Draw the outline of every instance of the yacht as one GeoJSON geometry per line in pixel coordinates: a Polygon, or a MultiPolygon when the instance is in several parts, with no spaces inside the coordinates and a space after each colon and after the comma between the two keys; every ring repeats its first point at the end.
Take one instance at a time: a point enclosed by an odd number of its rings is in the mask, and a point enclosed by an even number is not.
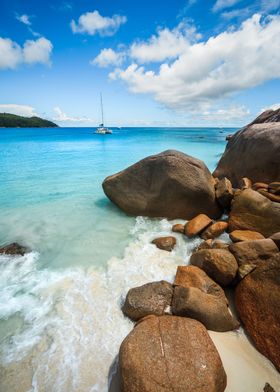
{"type": "Polygon", "coordinates": [[[101,113],[102,121],[101,123],[94,133],[97,134],[104,134],[102,135],[108,134],[112,134],[112,130],[108,128],[104,125],[104,119],[103,106],[102,93],[100,94],[101,106],[101,113]]]}

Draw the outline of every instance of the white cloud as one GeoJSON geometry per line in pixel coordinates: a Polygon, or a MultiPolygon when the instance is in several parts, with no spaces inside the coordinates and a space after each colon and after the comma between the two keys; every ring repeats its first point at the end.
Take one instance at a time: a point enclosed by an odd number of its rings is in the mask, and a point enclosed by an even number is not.
{"type": "Polygon", "coordinates": [[[168,59],[176,58],[176,57],[184,52],[189,46],[191,41],[200,38],[200,34],[197,34],[196,29],[193,27],[186,26],[184,23],[180,23],[179,26],[170,31],[168,28],[160,29],[158,30],[157,35],[153,35],[147,42],[139,42],[133,43],[130,49],[130,56],[135,59],[140,63],[155,62],[159,62],[168,59]]]}
{"type": "Polygon", "coordinates": [[[125,23],[128,19],[124,16],[118,15],[114,15],[111,17],[105,17],[101,16],[99,12],[97,10],[83,14],[79,18],[77,24],[73,19],[70,25],[73,33],[86,33],[90,35],[94,35],[98,33],[102,36],[110,36],[115,34],[121,25],[125,23]]]}
{"type": "Polygon", "coordinates": [[[29,64],[40,63],[48,65],[50,65],[50,57],[53,47],[52,43],[50,41],[43,37],[40,38],[36,40],[28,40],[24,43],[23,52],[23,56],[24,62],[29,64]]]}
{"type": "Polygon", "coordinates": [[[202,42],[187,45],[185,50],[172,64],[162,63],[158,71],[150,70],[133,63],[125,69],[116,69],[108,76],[114,79],[119,79],[125,82],[131,91],[137,93],[147,93],[153,95],[157,101],[170,108],[186,111],[196,108],[198,112],[203,105],[215,102],[244,89],[256,86],[266,81],[280,77],[280,39],[280,16],[274,16],[262,21],[260,15],[255,15],[246,21],[236,30],[225,31],[202,42]]]}
{"type": "Polygon", "coordinates": [[[94,119],[93,119],[86,117],[75,117],[69,116],[64,112],[62,111],[60,107],[56,107],[52,110],[55,112],[55,116],[53,118],[54,121],[61,122],[78,122],[83,123],[90,122],[94,122],[94,119]]]}
{"type": "Polygon", "coordinates": [[[125,57],[125,53],[123,52],[117,52],[110,48],[106,48],[102,50],[101,51],[98,56],[95,57],[90,63],[93,65],[97,65],[100,67],[104,68],[110,66],[110,65],[119,66],[123,63],[125,57]]]}
{"type": "Polygon", "coordinates": [[[232,7],[233,6],[241,1],[242,0],[217,0],[212,9],[214,11],[212,12],[217,12],[223,9],[232,7]]]}
{"type": "Polygon", "coordinates": [[[280,5],[280,0],[262,0],[261,3],[261,9],[265,12],[269,12],[277,10],[279,11],[280,5]]]}
{"type": "Polygon", "coordinates": [[[53,45],[50,41],[43,37],[36,40],[28,40],[24,42],[23,48],[13,41],[8,38],[0,38],[0,70],[7,69],[14,69],[22,63],[31,64],[40,63],[48,65],[50,64],[50,56],[52,52],[53,45]]]}
{"type": "Polygon", "coordinates": [[[24,14],[22,15],[15,16],[17,17],[15,18],[24,24],[28,26],[31,26],[30,17],[28,15],[24,14]]]}
{"type": "Polygon", "coordinates": [[[268,110],[276,110],[280,109],[280,103],[275,103],[277,104],[273,104],[264,108],[262,108],[260,113],[261,113],[268,110]]]}
{"type": "Polygon", "coordinates": [[[18,65],[22,60],[22,50],[20,46],[15,42],[7,38],[1,38],[0,36],[0,70],[3,69],[13,69],[17,67],[18,65]]]}
{"type": "MultiPolygon", "coordinates": [[[[246,118],[250,113],[250,111],[244,106],[233,105],[226,108],[222,108],[216,109],[211,108],[208,110],[202,111],[199,116],[203,121],[214,122],[226,123],[230,123],[246,118]]],[[[195,113],[196,118],[197,117],[197,113],[195,113]]]]}
{"type": "Polygon", "coordinates": [[[31,106],[26,105],[10,104],[0,104],[0,112],[3,113],[9,113],[27,117],[38,116],[39,116],[36,112],[34,108],[31,106]]]}

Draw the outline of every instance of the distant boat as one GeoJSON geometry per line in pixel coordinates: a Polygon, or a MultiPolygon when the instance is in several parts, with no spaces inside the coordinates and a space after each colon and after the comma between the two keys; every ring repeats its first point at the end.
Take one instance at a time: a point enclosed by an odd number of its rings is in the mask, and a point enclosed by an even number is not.
{"type": "Polygon", "coordinates": [[[101,107],[101,111],[102,121],[101,123],[95,132],[95,134],[112,134],[112,130],[111,130],[104,126],[104,121],[103,106],[102,93],[100,93],[101,107]]]}

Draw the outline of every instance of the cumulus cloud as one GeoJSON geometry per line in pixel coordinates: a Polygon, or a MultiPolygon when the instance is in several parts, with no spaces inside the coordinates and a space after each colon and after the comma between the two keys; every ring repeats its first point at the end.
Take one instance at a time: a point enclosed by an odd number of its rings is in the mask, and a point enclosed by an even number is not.
{"type": "Polygon", "coordinates": [[[34,107],[26,105],[10,104],[0,104],[0,112],[3,113],[9,113],[27,117],[38,116],[38,115],[35,110],[34,107]]]}
{"type": "Polygon", "coordinates": [[[52,52],[53,46],[50,41],[43,37],[36,40],[27,40],[22,47],[15,42],[7,38],[0,38],[0,70],[7,69],[14,69],[22,63],[28,64],[32,64],[39,63],[49,65],[50,63],[50,57],[52,52]]]}
{"type": "Polygon", "coordinates": [[[212,12],[217,12],[227,8],[229,8],[240,2],[242,0],[217,0],[212,9],[214,11],[212,12]]]}
{"type": "Polygon", "coordinates": [[[185,51],[175,60],[171,63],[162,63],[157,71],[140,66],[136,63],[132,63],[125,69],[116,69],[108,75],[113,79],[119,79],[125,82],[131,91],[137,93],[147,93],[153,95],[157,101],[171,108],[186,111],[196,108],[199,110],[203,105],[222,99],[242,90],[256,86],[266,81],[280,77],[280,39],[280,16],[269,17],[264,20],[257,14],[247,20],[236,30],[225,31],[204,41],[186,45],[185,51]]]}
{"type": "Polygon", "coordinates": [[[126,23],[127,19],[126,16],[116,15],[111,16],[113,17],[103,17],[97,10],[83,14],[79,18],[77,24],[73,19],[70,24],[73,33],[86,33],[90,35],[94,35],[98,33],[102,36],[109,36],[114,35],[122,24],[126,23]]]}
{"type": "Polygon", "coordinates": [[[177,27],[172,30],[166,28],[158,30],[157,35],[153,35],[148,41],[144,42],[137,42],[133,43],[130,49],[130,56],[136,60],[140,63],[155,62],[159,62],[167,59],[171,59],[176,57],[186,51],[190,44],[190,41],[200,38],[200,35],[197,33],[195,28],[187,26],[183,23],[180,23],[177,27]]]}
{"type": "Polygon", "coordinates": [[[94,122],[94,120],[90,118],[86,117],[75,117],[67,115],[65,112],[64,113],[60,107],[56,107],[52,110],[55,112],[55,116],[53,118],[54,121],[61,122],[78,122],[83,123],[90,122],[94,122]]]}
{"type": "Polygon", "coordinates": [[[98,56],[97,56],[92,60],[89,62],[93,65],[96,65],[103,68],[110,66],[120,66],[123,62],[125,57],[125,53],[123,52],[117,52],[110,48],[106,48],[102,50],[101,51],[98,56]]]}
{"type": "Polygon", "coordinates": [[[17,15],[16,18],[18,20],[24,24],[28,26],[31,26],[30,18],[31,17],[25,14],[22,15],[17,15]]]}
{"type": "MultiPolygon", "coordinates": [[[[209,108],[209,110],[202,111],[199,115],[200,118],[204,121],[206,121],[214,123],[220,122],[225,123],[231,123],[237,120],[240,120],[246,118],[250,113],[249,109],[248,109],[244,106],[237,105],[233,105],[228,107],[215,109],[216,108],[209,108]]],[[[196,119],[197,117],[197,113],[195,113],[196,119]]]]}

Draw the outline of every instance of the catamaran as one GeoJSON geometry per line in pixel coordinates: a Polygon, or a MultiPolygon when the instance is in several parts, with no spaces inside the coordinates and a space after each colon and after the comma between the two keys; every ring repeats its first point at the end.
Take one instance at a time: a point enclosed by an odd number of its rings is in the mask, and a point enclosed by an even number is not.
{"type": "Polygon", "coordinates": [[[100,93],[101,107],[101,111],[102,121],[101,123],[95,132],[97,134],[112,134],[112,130],[111,130],[104,126],[104,119],[103,106],[102,93],[100,93]]]}

